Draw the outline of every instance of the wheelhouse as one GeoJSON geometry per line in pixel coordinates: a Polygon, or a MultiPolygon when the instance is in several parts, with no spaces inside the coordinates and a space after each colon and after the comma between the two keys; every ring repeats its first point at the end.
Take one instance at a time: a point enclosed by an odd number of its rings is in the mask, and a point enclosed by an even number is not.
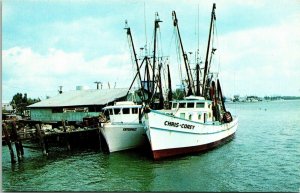
{"type": "Polygon", "coordinates": [[[212,108],[212,103],[210,100],[206,100],[202,97],[190,96],[191,97],[187,97],[183,100],[172,101],[172,106],[171,110],[174,112],[174,116],[193,121],[200,122],[204,123],[213,121],[212,108]]]}
{"type": "Polygon", "coordinates": [[[122,102],[118,102],[114,105],[112,106],[108,106],[104,108],[103,107],[104,113],[104,114],[108,116],[112,124],[113,123],[139,123],[140,119],[141,108],[142,106],[141,105],[137,105],[130,101],[124,101],[122,102]]]}

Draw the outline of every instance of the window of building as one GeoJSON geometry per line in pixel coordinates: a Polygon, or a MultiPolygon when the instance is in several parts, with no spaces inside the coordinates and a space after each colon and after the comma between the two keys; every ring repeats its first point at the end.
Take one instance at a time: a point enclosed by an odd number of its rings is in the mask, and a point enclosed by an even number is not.
{"type": "Polygon", "coordinates": [[[194,108],[194,103],[187,103],[187,108],[194,108]]]}
{"type": "Polygon", "coordinates": [[[196,103],[196,108],[204,108],[204,103],[196,103]]]}
{"type": "Polygon", "coordinates": [[[128,108],[123,108],[123,114],[130,114],[130,109],[128,108]]]}
{"type": "Polygon", "coordinates": [[[63,112],[63,108],[52,108],[52,113],[62,113],[63,112]]]}
{"type": "Polygon", "coordinates": [[[185,108],[186,107],[186,103],[179,103],[179,108],[185,108]]]}

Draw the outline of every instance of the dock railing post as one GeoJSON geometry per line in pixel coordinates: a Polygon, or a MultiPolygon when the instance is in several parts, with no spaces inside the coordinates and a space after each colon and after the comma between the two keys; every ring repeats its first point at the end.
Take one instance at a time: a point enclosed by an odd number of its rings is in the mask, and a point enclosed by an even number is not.
{"type": "Polygon", "coordinates": [[[11,143],[11,141],[8,130],[7,129],[7,125],[6,123],[2,123],[2,128],[5,136],[5,140],[7,144],[7,145],[9,148],[11,158],[11,162],[12,164],[16,163],[16,162],[13,149],[11,143]]]}

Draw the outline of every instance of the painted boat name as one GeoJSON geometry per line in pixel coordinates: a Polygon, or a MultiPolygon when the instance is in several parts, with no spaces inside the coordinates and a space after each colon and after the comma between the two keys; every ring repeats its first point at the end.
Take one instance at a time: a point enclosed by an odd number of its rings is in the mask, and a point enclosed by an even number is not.
{"type": "Polygon", "coordinates": [[[166,121],[165,120],[164,125],[174,127],[180,127],[186,129],[194,129],[195,126],[194,125],[184,124],[179,124],[178,122],[174,122],[166,121]]]}
{"type": "Polygon", "coordinates": [[[136,131],[138,129],[134,128],[123,128],[123,131],[136,131]]]}

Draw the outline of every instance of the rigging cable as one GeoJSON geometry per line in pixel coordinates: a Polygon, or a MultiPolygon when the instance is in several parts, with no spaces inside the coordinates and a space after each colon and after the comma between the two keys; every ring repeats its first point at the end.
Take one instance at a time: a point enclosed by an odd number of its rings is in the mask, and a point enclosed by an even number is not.
{"type": "MultiPolygon", "coordinates": [[[[181,57],[180,50],[180,46],[178,40],[179,42],[178,38],[178,34],[175,39],[177,58],[177,62],[179,65],[178,64],[179,71],[178,69],[181,83],[182,84],[180,85],[185,87],[184,81],[182,76],[181,57]]],[[[177,35],[176,31],[175,27],[173,33],[176,33],[177,35]]]]}
{"type": "MultiPolygon", "coordinates": [[[[220,53],[220,54],[218,54],[218,69],[217,71],[219,75],[220,72],[220,64],[221,60],[220,56],[221,58],[221,52],[219,51],[218,53],[220,53]]],[[[216,42],[218,48],[219,46],[218,34],[216,21],[215,20],[215,24],[216,38],[216,42]]]]}
{"type": "MultiPolygon", "coordinates": [[[[134,63],[134,57],[133,59],[134,55],[133,57],[134,53],[133,55],[132,50],[133,49],[130,43],[130,40],[127,34],[128,47],[129,47],[131,59],[132,67],[133,71],[132,69],[132,77],[136,76],[135,75],[134,73],[135,69],[134,71],[135,68],[134,63]]],[[[136,80],[135,82],[135,86],[138,87],[137,84],[136,80]]]]}
{"type": "Polygon", "coordinates": [[[160,61],[161,65],[161,78],[160,76],[162,83],[162,90],[166,90],[167,86],[165,85],[167,85],[166,76],[166,64],[167,58],[164,62],[163,57],[164,57],[163,52],[161,32],[160,28],[158,28],[159,41],[158,42],[158,51],[159,53],[157,54],[161,54],[161,59],[160,57],[161,63],[160,61]],[[163,78],[163,82],[162,80],[163,78]]]}

